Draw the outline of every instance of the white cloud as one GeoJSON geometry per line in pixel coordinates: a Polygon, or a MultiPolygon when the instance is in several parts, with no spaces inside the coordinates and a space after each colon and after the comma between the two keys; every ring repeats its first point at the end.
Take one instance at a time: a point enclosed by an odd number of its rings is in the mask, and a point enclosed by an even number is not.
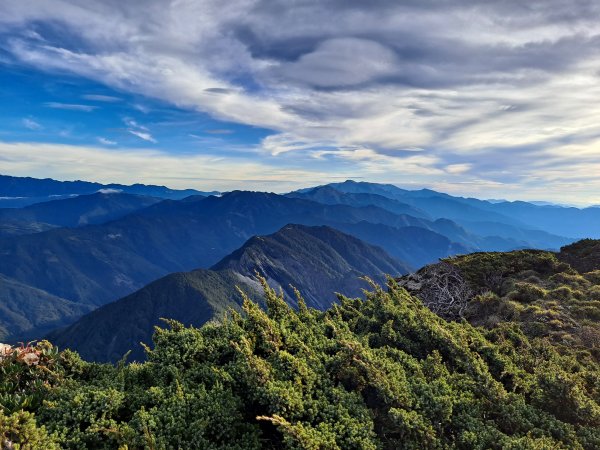
{"type": "MultiPolygon", "coordinates": [[[[153,97],[187,109],[207,112],[216,118],[275,130],[261,145],[261,157],[275,164],[310,168],[317,173],[326,173],[333,161],[350,173],[377,174],[380,181],[445,186],[447,190],[477,190],[488,196],[504,196],[502,189],[539,198],[541,193],[570,202],[569,195],[598,200],[598,186],[589,173],[600,165],[596,119],[600,113],[598,74],[600,70],[600,6],[590,1],[422,2],[348,2],[333,0],[306,0],[294,6],[271,1],[235,0],[225,3],[217,0],[164,2],[156,0],[141,2],[69,0],[7,2],[0,18],[0,30],[31,29],[30,24],[47,21],[61,24],[77,42],[51,40],[53,36],[14,34],[5,47],[18,61],[41,69],[74,73],[120,90],[153,97]]],[[[128,132],[150,142],[156,142],[151,131],[134,121],[125,124],[128,132]]],[[[90,93],[85,100],[103,101],[90,93]]]]}
{"type": "Polygon", "coordinates": [[[123,121],[127,127],[127,132],[145,141],[153,143],[157,143],[157,141],[152,135],[147,127],[138,123],[138,122],[133,119],[129,118],[124,118],[123,121]]]}
{"type": "Polygon", "coordinates": [[[472,164],[468,163],[461,163],[459,164],[453,164],[449,165],[445,168],[446,172],[453,174],[462,174],[467,172],[472,168],[472,164]]]}
{"type": "Polygon", "coordinates": [[[150,133],[142,131],[131,129],[126,130],[131,134],[138,137],[139,138],[148,142],[157,143],[157,140],[153,138],[153,137],[150,133]]]}
{"type": "Polygon", "coordinates": [[[308,150],[318,150],[323,147],[327,146],[325,143],[309,141],[303,141],[302,138],[291,133],[283,133],[279,134],[275,134],[268,136],[262,140],[261,147],[262,149],[271,155],[276,156],[284,153],[308,150]]]}
{"type": "Polygon", "coordinates": [[[372,81],[384,76],[393,74],[396,70],[397,60],[395,53],[390,49],[376,42],[364,39],[350,38],[337,38],[328,40],[319,45],[313,52],[304,55],[296,62],[284,65],[279,71],[288,79],[319,87],[331,87],[350,86],[372,81]]]}
{"type": "Polygon", "coordinates": [[[31,130],[39,130],[43,128],[41,124],[40,124],[34,120],[29,118],[23,118],[22,121],[23,126],[31,130]]]}
{"type": "Polygon", "coordinates": [[[109,103],[113,103],[122,101],[122,99],[118,97],[114,96],[95,94],[86,94],[81,97],[86,100],[95,101],[109,103]]]}
{"type": "Polygon", "coordinates": [[[93,111],[98,108],[97,106],[80,104],[71,104],[56,102],[47,102],[43,104],[48,108],[58,109],[78,111],[89,112],[93,111]]]}
{"type": "MultiPolygon", "coordinates": [[[[176,188],[185,188],[194,187],[202,190],[265,189],[281,192],[299,188],[304,184],[316,184],[321,181],[336,179],[327,171],[307,171],[291,167],[286,168],[251,160],[228,159],[209,155],[173,155],[156,150],[146,149],[103,148],[54,144],[28,143],[8,143],[0,141],[0,158],[3,162],[2,173],[16,176],[49,177],[60,180],[82,179],[107,183],[132,184],[132,174],[135,174],[135,181],[151,184],[167,185],[176,188]]],[[[336,174],[343,177],[349,175],[343,171],[336,174]]]]}
{"type": "Polygon", "coordinates": [[[130,118],[124,118],[123,121],[127,126],[133,128],[141,130],[148,131],[148,128],[145,126],[140,124],[134,120],[130,118]]]}
{"type": "Polygon", "coordinates": [[[118,143],[116,142],[103,137],[98,137],[97,139],[99,143],[100,143],[104,145],[115,145],[118,143]]]}

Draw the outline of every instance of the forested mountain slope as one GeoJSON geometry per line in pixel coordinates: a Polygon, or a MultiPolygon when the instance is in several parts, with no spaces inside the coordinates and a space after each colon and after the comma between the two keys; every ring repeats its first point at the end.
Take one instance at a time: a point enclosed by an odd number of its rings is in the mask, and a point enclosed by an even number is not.
{"type": "Polygon", "coordinates": [[[44,223],[59,227],[74,227],[107,222],[124,216],[157,203],[160,199],[152,197],[120,193],[99,193],[78,196],[67,199],[39,203],[22,208],[6,208],[0,209],[0,223],[7,221],[26,223],[44,223]]]}
{"type": "Polygon", "coordinates": [[[117,361],[130,349],[132,359],[142,359],[144,355],[140,342],[150,343],[154,326],[161,324],[161,318],[173,318],[187,325],[199,326],[214,318],[219,318],[227,308],[240,309],[242,298],[236,287],[240,288],[254,299],[260,298],[261,289],[256,280],[257,273],[267,277],[270,283],[283,292],[287,303],[298,306],[294,287],[302,291],[309,306],[326,310],[336,299],[336,291],[351,296],[359,296],[367,285],[360,277],[366,276],[383,283],[386,274],[396,275],[408,272],[406,266],[390,257],[380,248],[371,246],[355,238],[328,227],[310,227],[298,225],[288,225],[272,235],[254,237],[209,270],[199,270],[168,275],[124,298],[104,306],[88,314],[64,330],[58,330],[50,335],[50,339],[62,347],[68,347],[78,351],[87,359],[98,361],[117,361]]]}
{"type": "MultiPolygon", "coordinates": [[[[423,220],[405,215],[398,215],[374,206],[354,207],[343,205],[325,205],[310,201],[257,192],[233,192],[219,197],[193,197],[178,201],[164,201],[105,224],[72,229],[61,228],[40,233],[0,240],[0,273],[63,298],[85,304],[100,305],[128,294],[156,279],[169,273],[209,267],[240,246],[252,236],[273,233],[290,222],[310,225],[351,224],[361,222],[386,225],[401,231],[404,226],[421,224],[423,220]]],[[[436,234],[428,233],[423,239],[425,251],[408,264],[415,267],[415,263],[430,262],[451,254],[450,241],[436,234]],[[444,241],[440,246],[433,240],[440,238],[444,241]],[[428,243],[428,236],[434,238],[428,243]]],[[[365,233],[367,242],[375,233],[365,233]]]]}
{"type": "Polygon", "coordinates": [[[53,329],[67,325],[82,315],[90,311],[91,307],[71,302],[30,286],[25,285],[0,274],[0,342],[14,342],[19,340],[24,341],[42,336],[53,329]]]}

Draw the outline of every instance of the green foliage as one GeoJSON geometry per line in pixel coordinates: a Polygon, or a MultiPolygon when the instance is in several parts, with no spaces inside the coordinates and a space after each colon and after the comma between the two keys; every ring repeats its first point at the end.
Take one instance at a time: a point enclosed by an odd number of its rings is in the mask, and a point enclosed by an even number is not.
{"type": "Polygon", "coordinates": [[[468,281],[482,291],[490,291],[499,293],[504,280],[520,274],[522,278],[534,275],[548,276],[558,272],[573,270],[566,264],[559,261],[554,253],[536,250],[521,250],[507,253],[492,252],[475,253],[446,260],[459,267],[468,281]]]}
{"type": "Polygon", "coordinates": [[[594,270],[594,271],[583,273],[583,276],[591,283],[595,285],[600,285],[600,270],[594,270]]]}
{"type": "Polygon", "coordinates": [[[490,328],[504,322],[515,320],[519,317],[519,307],[517,303],[507,298],[503,298],[498,295],[491,292],[487,292],[474,297],[468,304],[465,314],[465,318],[475,325],[484,326],[490,328]]]}
{"type": "Polygon", "coordinates": [[[579,358],[593,358],[600,361],[600,279],[598,241],[585,240],[562,249],[560,253],[528,250],[505,253],[477,253],[453,258],[448,261],[458,267],[475,292],[482,293],[473,298],[467,308],[465,316],[472,324],[492,328],[509,321],[518,323],[523,331],[530,337],[542,337],[551,341],[560,352],[570,353],[577,349],[579,358]],[[566,260],[589,271],[580,274],[566,260]],[[577,264],[582,257],[585,263],[577,264]]]}
{"type": "Polygon", "coordinates": [[[33,414],[25,411],[20,411],[7,416],[0,409],[0,448],[4,449],[25,450],[59,450],[60,447],[53,436],[48,436],[45,427],[37,427],[33,414]]]}
{"type": "MultiPolygon", "coordinates": [[[[233,312],[220,323],[209,323],[201,328],[188,328],[173,320],[155,332],[155,347],[144,364],[103,365],[84,362],[68,351],[52,359],[53,372],[60,374],[31,410],[36,414],[37,426],[31,414],[19,412],[30,439],[46,439],[68,449],[103,448],[318,449],[594,449],[600,447],[600,366],[592,359],[580,358],[576,351],[558,350],[546,339],[530,339],[517,323],[508,323],[503,316],[489,331],[463,322],[445,322],[390,280],[387,291],[375,286],[364,300],[341,297],[339,304],[324,312],[308,309],[300,298],[298,311],[289,307],[281,296],[264,284],[266,310],[245,298],[242,314],[233,312]]],[[[479,308],[511,309],[540,307],[532,303],[523,303],[489,294],[478,296],[479,308]]],[[[22,393],[29,394],[32,384],[20,384],[22,393]]]]}
{"type": "Polygon", "coordinates": [[[59,362],[58,350],[45,340],[34,346],[30,345],[3,351],[0,355],[0,411],[10,413],[22,410],[35,410],[41,405],[43,400],[52,387],[60,383],[62,379],[63,369],[59,362]]]}
{"type": "Polygon", "coordinates": [[[542,288],[535,284],[524,282],[520,282],[515,284],[515,290],[510,293],[509,296],[512,300],[525,303],[530,303],[542,299],[546,298],[546,291],[542,288]]]}
{"type": "Polygon", "coordinates": [[[578,271],[582,273],[594,271],[600,269],[600,240],[584,239],[561,248],[561,250],[558,256],[560,260],[569,264],[578,271]]]}

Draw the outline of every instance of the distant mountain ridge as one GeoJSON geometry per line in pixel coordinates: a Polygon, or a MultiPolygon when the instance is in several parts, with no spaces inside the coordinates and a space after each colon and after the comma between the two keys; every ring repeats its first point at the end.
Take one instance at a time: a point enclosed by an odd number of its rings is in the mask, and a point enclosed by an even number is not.
{"type": "MultiPolygon", "coordinates": [[[[426,189],[411,192],[392,185],[349,181],[301,190],[284,195],[262,192],[237,191],[208,196],[193,190],[174,191],[164,187],[139,185],[127,186],[82,182],[64,182],[0,176],[0,181],[11,187],[4,192],[12,195],[57,192],[68,197],[19,208],[0,208],[0,274],[19,285],[19,289],[6,289],[0,303],[17,305],[27,289],[41,291],[71,306],[50,299],[46,304],[56,305],[55,324],[66,325],[85,311],[126,296],[169,273],[208,269],[256,236],[268,235],[291,223],[307,226],[329,226],[372,245],[381,247],[409,271],[446,257],[480,251],[507,251],[526,248],[554,250],[569,244],[575,240],[547,231],[556,228],[588,229],[592,236],[597,232],[600,222],[592,220],[597,208],[578,209],[555,206],[538,206],[524,202],[489,202],[477,199],[456,197],[426,189]],[[127,191],[160,194],[153,197],[127,191]],[[80,194],[65,194],[77,189],[80,194]],[[563,224],[560,213],[568,219],[563,224]]],[[[21,327],[24,333],[46,325],[25,321],[21,327]]],[[[292,272],[277,274],[280,279],[295,279],[292,272]]],[[[324,262],[315,258],[310,265],[317,267],[324,262]]],[[[302,254],[303,246],[299,243],[293,252],[302,254]]],[[[270,250],[275,251],[280,243],[271,242],[270,250]]],[[[33,298],[43,299],[47,297],[32,293],[33,298]]],[[[326,252],[318,254],[326,259],[326,252]]]]}
{"type": "MultiPolygon", "coordinates": [[[[397,214],[379,206],[353,206],[345,204],[324,204],[312,200],[261,192],[234,191],[220,196],[191,196],[181,200],[164,200],[107,223],[74,229],[60,228],[35,234],[0,239],[0,273],[26,284],[70,301],[97,306],[124,296],[169,273],[210,267],[253,236],[272,233],[289,223],[332,226],[367,242],[384,247],[393,256],[414,268],[454,254],[482,250],[508,250],[527,246],[526,242],[502,238],[486,239],[470,234],[451,221],[433,221],[404,214],[397,214]]],[[[72,198],[61,203],[77,202],[72,198]]]]}
{"type": "Polygon", "coordinates": [[[600,208],[595,206],[583,208],[579,208],[556,205],[543,205],[521,201],[508,201],[492,202],[474,198],[456,197],[429,189],[411,190],[402,189],[390,184],[382,184],[347,180],[343,182],[303,189],[295,192],[304,194],[325,187],[329,187],[345,193],[365,193],[381,195],[419,208],[434,218],[447,218],[458,222],[462,224],[468,222],[496,222],[532,230],[541,230],[554,235],[567,236],[572,241],[577,238],[600,238],[600,208]]]}
{"type": "Polygon", "coordinates": [[[345,181],[312,188],[312,192],[325,187],[329,187],[344,193],[350,193],[355,194],[366,193],[379,195],[420,208],[428,213],[433,219],[442,218],[454,220],[469,217],[475,220],[490,220],[520,226],[524,224],[505,215],[480,208],[482,203],[489,203],[480,200],[455,197],[428,189],[424,189],[412,191],[400,188],[394,185],[363,182],[358,182],[351,180],[345,181]]]}
{"type": "Polygon", "coordinates": [[[193,189],[176,190],[162,186],[138,184],[126,185],[112,183],[106,184],[84,181],[59,181],[51,179],[39,179],[28,177],[17,177],[5,175],[0,175],[0,207],[20,207],[61,198],[66,198],[78,195],[94,194],[101,190],[105,190],[160,198],[179,199],[192,195],[209,195],[218,194],[218,192],[203,192],[193,189]]]}
{"type": "MultiPolygon", "coordinates": [[[[88,226],[76,229],[60,228],[36,234],[0,240],[0,273],[69,300],[97,306],[133,292],[151,281],[169,273],[209,267],[237,248],[252,236],[272,233],[288,223],[298,223],[306,225],[331,225],[335,223],[354,223],[365,221],[401,227],[414,223],[418,225],[422,220],[406,216],[400,216],[376,207],[354,207],[343,205],[323,205],[315,202],[259,192],[232,192],[219,197],[194,197],[181,201],[164,201],[105,224],[88,226]]],[[[431,261],[448,254],[445,246],[430,253],[431,261]]]]}
{"type": "Polygon", "coordinates": [[[302,292],[307,306],[326,310],[335,300],[335,291],[350,296],[359,296],[367,284],[358,278],[366,275],[382,283],[385,275],[407,274],[407,267],[389,256],[383,249],[369,245],[349,235],[326,226],[312,227],[297,225],[287,225],[272,235],[252,237],[240,248],[209,269],[168,275],[124,298],[95,310],[64,330],[53,332],[50,339],[61,346],[75,349],[87,358],[98,361],[114,361],[121,358],[127,350],[133,350],[131,358],[138,359],[144,357],[139,341],[149,343],[154,325],[159,325],[161,317],[172,318],[188,325],[199,326],[230,308],[238,309],[242,299],[235,286],[239,286],[254,299],[261,299],[261,289],[255,277],[256,272],[264,275],[272,286],[282,289],[289,304],[296,305],[296,297],[291,284],[302,292]]]}
{"type": "Polygon", "coordinates": [[[513,249],[531,247],[550,249],[557,249],[574,241],[574,239],[552,234],[494,212],[487,211],[488,203],[480,200],[455,197],[425,189],[417,191],[408,191],[392,185],[385,185],[347,180],[342,183],[337,183],[301,190],[286,194],[291,197],[308,199],[326,204],[335,204],[360,205],[375,204],[383,209],[393,211],[400,207],[416,211],[425,222],[411,224],[434,231],[447,237],[451,240],[462,244],[471,250],[496,250],[505,251],[513,249]]]}
{"type": "Polygon", "coordinates": [[[14,341],[18,340],[25,341],[31,338],[37,338],[56,328],[65,326],[83,314],[91,310],[90,306],[79,304],[60,298],[40,289],[36,289],[0,274],[0,341],[10,340],[14,341]]]}
{"type": "Polygon", "coordinates": [[[344,204],[354,206],[376,206],[388,210],[397,214],[404,214],[419,218],[428,219],[432,219],[427,213],[413,206],[387,197],[379,194],[363,192],[354,193],[341,191],[336,189],[332,186],[327,185],[306,191],[298,191],[287,194],[288,197],[301,198],[311,200],[326,204],[344,204]]]}
{"type": "Polygon", "coordinates": [[[92,194],[79,195],[71,198],[38,203],[21,208],[0,208],[0,222],[40,223],[58,227],[75,227],[93,224],[98,224],[110,221],[150,206],[162,200],[158,198],[133,194],[111,192],[99,192],[92,194]]]}

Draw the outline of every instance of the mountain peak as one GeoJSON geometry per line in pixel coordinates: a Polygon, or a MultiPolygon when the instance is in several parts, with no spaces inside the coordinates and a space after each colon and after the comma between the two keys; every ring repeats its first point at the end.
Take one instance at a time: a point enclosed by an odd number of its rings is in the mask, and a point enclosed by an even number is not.
{"type": "Polygon", "coordinates": [[[209,270],[197,270],[172,274],[153,282],[132,294],[90,313],[68,328],[50,336],[54,342],[77,350],[88,358],[102,361],[119,359],[128,350],[134,348],[132,358],[143,358],[143,352],[138,342],[150,342],[154,325],[160,324],[160,317],[169,317],[190,325],[198,326],[216,317],[229,307],[239,309],[242,299],[235,286],[239,286],[253,298],[258,298],[261,289],[255,278],[256,271],[264,275],[272,286],[281,288],[288,302],[296,306],[296,297],[291,285],[301,290],[308,306],[320,309],[328,308],[336,299],[335,291],[354,297],[359,295],[365,283],[358,278],[363,274],[383,283],[385,274],[396,275],[406,273],[405,266],[388,255],[381,248],[375,247],[327,226],[313,227],[295,224],[287,224],[274,234],[252,237],[240,248],[226,257],[209,270]],[[131,328],[132,318],[137,326],[131,328]]]}

